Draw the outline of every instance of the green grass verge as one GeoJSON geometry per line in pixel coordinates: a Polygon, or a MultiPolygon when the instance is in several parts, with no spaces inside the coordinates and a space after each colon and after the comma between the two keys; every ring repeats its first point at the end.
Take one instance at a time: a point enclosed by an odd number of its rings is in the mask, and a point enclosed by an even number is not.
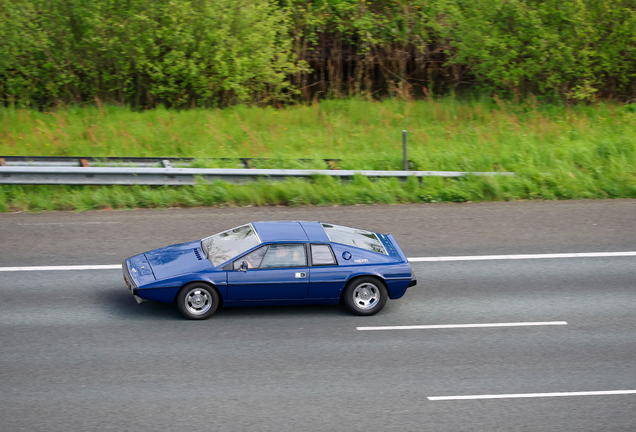
{"type": "Polygon", "coordinates": [[[340,159],[339,169],[400,169],[402,165],[401,129],[409,129],[409,157],[413,170],[512,171],[519,174],[516,178],[468,178],[460,180],[431,178],[422,183],[385,180],[371,182],[361,177],[350,183],[341,183],[332,179],[293,180],[277,183],[259,182],[245,185],[201,184],[190,187],[37,187],[3,186],[0,190],[0,211],[119,208],[212,205],[316,204],[335,204],[486,200],[636,197],[636,110],[634,106],[609,103],[576,106],[538,105],[533,100],[517,103],[488,99],[465,101],[446,99],[406,102],[391,100],[380,103],[357,99],[332,101],[280,110],[240,106],[223,110],[170,111],[163,109],[139,112],[116,106],[76,107],[46,113],[26,110],[0,109],[0,155],[175,156],[200,158],[192,165],[198,167],[234,167],[238,161],[208,161],[207,157],[257,157],[271,160],[253,163],[256,168],[327,168],[323,158],[340,159]]]}
{"type": "Polygon", "coordinates": [[[521,177],[469,177],[459,180],[436,178],[428,178],[423,183],[414,178],[404,181],[393,179],[370,180],[363,176],[357,176],[350,182],[342,182],[331,177],[317,176],[308,180],[294,179],[278,182],[263,181],[239,185],[219,181],[209,184],[202,181],[195,185],[177,187],[123,186],[6,186],[0,189],[0,211],[31,211],[72,210],[76,211],[108,209],[157,208],[235,205],[239,206],[284,205],[389,204],[400,203],[488,201],[526,199],[568,199],[636,197],[636,183],[629,177],[610,182],[601,186],[592,182],[578,182],[576,178],[547,176],[541,178],[521,177]]]}

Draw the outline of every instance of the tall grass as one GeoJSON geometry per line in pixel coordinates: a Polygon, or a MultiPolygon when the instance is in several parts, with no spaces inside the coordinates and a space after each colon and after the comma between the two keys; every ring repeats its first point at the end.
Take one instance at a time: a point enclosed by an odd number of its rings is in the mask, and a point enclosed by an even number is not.
{"type": "Polygon", "coordinates": [[[0,108],[0,155],[177,156],[200,158],[194,166],[235,166],[236,162],[203,160],[209,157],[239,158],[244,157],[271,158],[264,162],[254,162],[254,166],[274,168],[327,168],[324,158],[340,159],[335,169],[402,169],[401,129],[409,130],[409,158],[413,170],[512,171],[519,175],[515,178],[472,178],[457,180],[430,179],[416,187],[407,182],[380,181],[360,186],[361,178],[349,184],[316,180],[310,182],[290,181],[273,185],[261,183],[243,186],[200,185],[190,188],[68,188],[4,187],[0,199],[0,208],[54,209],[184,205],[237,204],[319,204],[363,202],[452,201],[506,199],[550,199],[636,197],[636,115],[634,107],[609,102],[593,105],[538,105],[533,99],[517,103],[495,99],[458,101],[450,97],[438,100],[369,102],[360,99],[329,101],[285,109],[237,107],[220,110],[173,111],[162,109],[140,112],[117,106],[77,107],[49,112],[0,108]],[[49,198],[45,206],[27,203],[42,195],[60,194],[60,200],[49,198]],[[364,195],[356,188],[372,190],[377,197],[364,195]]]}
{"type": "Polygon", "coordinates": [[[541,179],[526,177],[469,177],[459,180],[432,178],[420,183],[415,177],[403,182],[396,179],[385,179],[374,181],[362,176],[357,176],[350,182],[341,182],[330,177],[317,176],[309,180],[292,179],[281,182],[269,182],[261,181],[243,185],[231,184],[220,181],[210,184],[202,182],[192,186],[169,187],[129,186],[7,186],[0,188],[0,211],[34,211],[71,210],[75,211],[116,209],[186,207],[208,206],[319,205],[336,205],[487,201],[525,199],[555,199],[636,197],[636,184],[631,177],[620,178],[616,181],[595,183],[588,181],[579,183],[569,176],[551,176],[541,179]]]}

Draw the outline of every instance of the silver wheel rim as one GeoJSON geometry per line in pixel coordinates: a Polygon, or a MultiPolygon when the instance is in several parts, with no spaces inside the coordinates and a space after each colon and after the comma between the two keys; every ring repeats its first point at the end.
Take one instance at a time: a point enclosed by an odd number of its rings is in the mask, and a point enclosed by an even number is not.
{"type": "Polygon", "coordinates": [[[371,283],[364,283],[357,286],[353,291],[353,302],[356,306],[358,308],[362,310],[368,310],[376,306],[380,299],[380,291],[377,286],[371,283]]]}
{"type": "Polygon", "coordinates": [[[185,307],[188,312],[193,315],[197,316],[202,315],[208,312],[212,306],[212,299],[210,293],[202,289],[196,288],[190,290],[185,297],[185,307]]]}

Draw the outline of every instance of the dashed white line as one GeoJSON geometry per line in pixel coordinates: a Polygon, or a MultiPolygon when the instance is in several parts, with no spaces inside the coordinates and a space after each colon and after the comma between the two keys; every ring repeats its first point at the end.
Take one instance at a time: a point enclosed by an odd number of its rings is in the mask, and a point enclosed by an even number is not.
{"type": "Polygon", "coordinates": [[[87,265],[65,266],[44,266],[22,267],[0,267],[0,272],[8,272],[31,271],[58,271],[89,270],[112,270],[117,269],[122,270],[122,264],[118,264],[116,265],[87,265]]]}
{"type": "Polygon", "coordinates": [[[566,253],[544,254],[530,254],[508,255],[489,255],[467,256],[424,257],[418,257],[408,258],[409,262],[431,262],[454,261],[470,261],[493,260],[514,260],[537,259],[581,258],[614,257],[619,257],[636,256],[636,251],[628,251],[624,252],[602,252],[580,253],[566,253]]]}
{"type": "Polygon", "coordinates": [[[636,394],[636,390],[612,390],[610,391],[595,391],[573,392],[536,393],[506,394],[484,395],[445,396],[435,396],[426,398],[432,401],[465,400],[490,399],[521,398],[531,398],[554,397],[585,396],[617,395],[636,394]]]}
{"type": "Polygon", "coordinates": [[[465,328],[477,328],[500,327],[538,326],[544,326],[567,325],[567,321],[549,321],[547,322],[526,322],[504,323],[487,323],[465,324],[454,324],[432,325],[415,325],[393,326],[356,327],[357,330],[364,331],[389,330],[406,330],[429,329],[442,329],[465,328]]]}

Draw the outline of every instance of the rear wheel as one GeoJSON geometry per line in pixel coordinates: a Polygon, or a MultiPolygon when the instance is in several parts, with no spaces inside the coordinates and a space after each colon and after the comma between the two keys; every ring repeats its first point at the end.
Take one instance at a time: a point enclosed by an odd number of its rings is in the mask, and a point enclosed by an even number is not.
{"type": "Polygon", "coordinates": [[[354,314],[364,316],[373,315],[380,311],[384,306],[388,298],[388,292],[384,283],[379,279],[372,277],[361,277],[349,283],[345,289],[344,296],[345,306],[354,314]]]}
{"type": "Polygon", "coordinates": [[[195,320],[201,320],[209,318],[217,310],[219,303],[219,299],[217,291],[208,285],[203,283],[193,283],[184,287],[179,293],[177,297],[177,305],[179,310],[184,317],[195,320]]]}

